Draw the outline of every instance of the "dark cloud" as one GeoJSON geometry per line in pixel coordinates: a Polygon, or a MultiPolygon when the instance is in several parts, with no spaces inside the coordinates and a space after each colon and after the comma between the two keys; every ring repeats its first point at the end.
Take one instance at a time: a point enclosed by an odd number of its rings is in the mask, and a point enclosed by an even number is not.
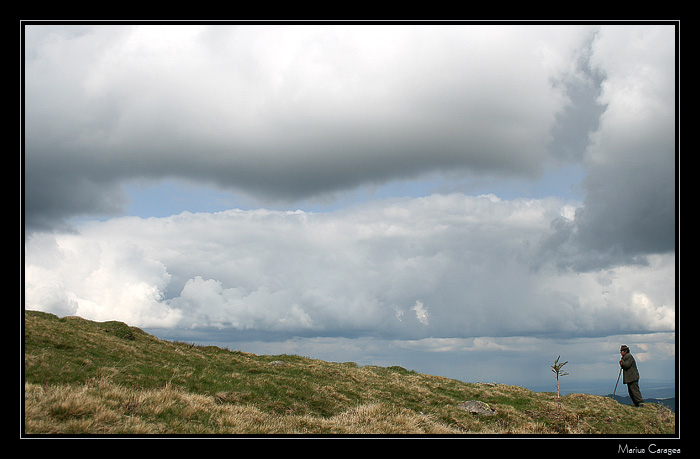
{"type": "Polygon", "coordinates": [[[677,169],[674,29],[669,26],[658,28],[633,28],[603,29],[594,43],[594,66],[603,76],[599,102],[605,109],[596,130],[592,132],[583,159],[588,172],[581,185],[586,194],[582,206],[578,208],[573,222],[557,221],[554,225],[555,234],[548,240],[561,265],[584,270],[597,269],[625,263],[646,263],[646,256],[655,253],[670,253],[676,249],[676,179],[677,169]],[[626,49],[624,56],[619,54],[619,49],[626,49]]]}
{"type": "Polygon", "coordinates": [[[50,217],[68,217],[77,211],[116,210],[105,206],[120,181],[141,177],[183,177],[268,199],[292,201],[386,181],[419,177],[437,171],[535,177],[548,159],[547,147],[556,117],[566,104],[566,89],[551,83],[568,73],[567,62],[587,30],[573,27],[552,44],[546,29],[529,28],[409,27],[260,27],[158,28],[80,27],[79,33],[70,27],[45,29],[28,25],[26,70],[26,165],[32,199],[27,201],[28,222],[37,221],[39,212],[47,219],[42,203],[60,199],[85,205],[82,210],[67,205],[54,209],[50,217]],[[52,175],[60,162],[66,179],[106,185],[106,189],[84,194],[81,186],[57,186],[40,178],[52,175]]]}

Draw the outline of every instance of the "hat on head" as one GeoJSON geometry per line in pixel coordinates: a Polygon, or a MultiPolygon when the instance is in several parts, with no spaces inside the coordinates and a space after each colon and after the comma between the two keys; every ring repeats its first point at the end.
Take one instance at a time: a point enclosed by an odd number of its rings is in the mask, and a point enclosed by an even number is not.
{"type": "Polygon", "coordinates": [[[627,345],[622,345],[620,349],[620,351],[629,351],[629,349],[627,345]]]}

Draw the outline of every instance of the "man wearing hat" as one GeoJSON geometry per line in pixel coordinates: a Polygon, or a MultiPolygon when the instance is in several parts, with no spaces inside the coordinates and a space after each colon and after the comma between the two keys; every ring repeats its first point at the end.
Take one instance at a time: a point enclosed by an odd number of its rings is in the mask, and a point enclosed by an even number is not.
{"type": "Polygon", "coordinates": [[[623,384],[626,384],[628,388],[628,392],[631,399],[636,407],[643,406],[643,399],[638,385],[639,375],[635,360],[630,353],[628,346],[622,344],[620,351],[622,357],[620,361],[620,365],[623,371],[623,384]]]}

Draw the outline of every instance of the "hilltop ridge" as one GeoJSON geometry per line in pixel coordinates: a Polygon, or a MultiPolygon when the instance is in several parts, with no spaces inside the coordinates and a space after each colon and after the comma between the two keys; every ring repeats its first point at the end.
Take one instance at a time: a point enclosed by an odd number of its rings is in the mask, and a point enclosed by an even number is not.
{"type": "Polygon", "coordinates": [[[359,366],[352,362],[330,362],[294,355],[257,355],[228,349],[161,340],[135,327],[116,321],[96,322],[76,317],[63,317],[36,311],[24,311],[24,432],[29,435],[45,434],[218,435],[382,434],[397,435],[550,435],[563,434],[606,435],[613,434],[674,435],[676,415],[664,406],[648,403],[642,409],[623,405],[607,397],[573,393],[559,398],[553,392],[536,393],[522,387],[491,383],[467,383],[444,377],[422,374],[400,367],[359,366]],[[482,412],[464,408],[476,405],[484,408],[482,412]]]}

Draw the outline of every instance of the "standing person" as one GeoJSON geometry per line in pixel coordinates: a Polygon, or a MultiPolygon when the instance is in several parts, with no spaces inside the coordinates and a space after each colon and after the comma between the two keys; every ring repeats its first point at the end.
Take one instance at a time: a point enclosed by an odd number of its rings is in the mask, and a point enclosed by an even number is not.
{"type": "Polygon", "coordinates": [[[638,385],[639,375],[635,360],[630,352],[628,346],[622,344],[620,351],[622,357],[620,361],[620,365],[623,371],[623,384],[627,385],[630,398],[636,407],[643,406],[643,400],[641,392],[638,385]]]}

